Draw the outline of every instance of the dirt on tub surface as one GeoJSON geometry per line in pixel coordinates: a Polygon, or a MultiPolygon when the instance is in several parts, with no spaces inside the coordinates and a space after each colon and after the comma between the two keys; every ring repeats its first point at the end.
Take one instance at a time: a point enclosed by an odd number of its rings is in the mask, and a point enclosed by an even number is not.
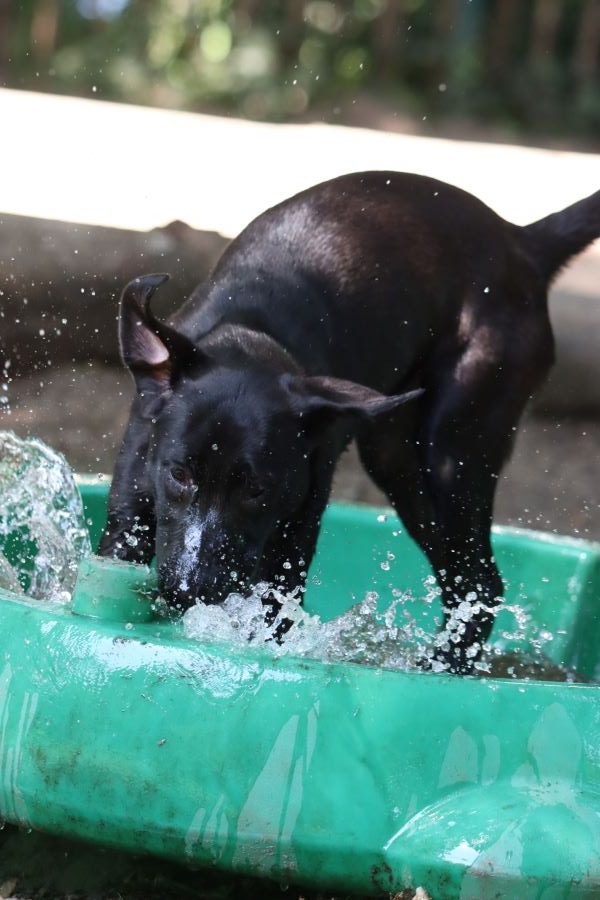
{"type": "MultiPolygon", "coordinates": [[[[192,900],[314,900],[361,900],[360,896],[317,891],[241,876],[235,876],[215,870],[193,871],[173,863],[149,857],[137,857],[111,849],[104,849],[35,832],[22,830],[6,825],[0,834],[0,900],[192,900]]],[[[394,895],[389,900],[434,900],[421,888],[404,890],[394,895]]]]}

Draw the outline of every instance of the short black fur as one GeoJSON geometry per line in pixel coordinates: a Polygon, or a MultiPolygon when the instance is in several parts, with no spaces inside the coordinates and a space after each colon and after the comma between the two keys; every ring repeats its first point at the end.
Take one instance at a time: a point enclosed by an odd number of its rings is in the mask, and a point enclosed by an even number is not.
{"type": "Polygon", "coordinates": [[[231,591],[265,581],[288,590],[303,584],[314,550],[337,458],[354,437],[366,470],[388,496],[412,536],[428,555],[441,587],[448,621],[464,599],[477,602],[441,655],[457,672],[469,672],[489,632],[503,588],[489,540],[497,478],[510,452],[514,431],[528,398],[547,373],[553,360],[553,339],[547,309],[547,284],[562,265],[600,234],[600,193],[524,228],[506,222],[470,194],[433,179],[394,172],[371,172],[344,176],[309,189],[261,215],[228,247],[213,272],[166,324],[155,321],[148,303],[162,276],[144,276],[128,284],[122,296],[120,327],[122,356],[136,380],[137,393],[115,471],[101,553],[148,563],[156,554],[162,592],[171,605],[184,608],[199,600],[219,602],[231,591]]]}

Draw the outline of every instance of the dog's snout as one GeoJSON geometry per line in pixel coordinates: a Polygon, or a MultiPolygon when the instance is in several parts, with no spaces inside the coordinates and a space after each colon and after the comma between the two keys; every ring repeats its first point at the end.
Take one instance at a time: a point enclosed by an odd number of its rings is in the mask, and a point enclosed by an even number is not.
{"type": "Polygon", "coordinates": [[[200,602],[211,604],[221,603],[233,592],[244,591],[247,587],[257,563],[257,554],[250,552],[243,542],[230,536],[215,515],[206,515],[188,520],[185,530],[180,532],[179,539],[166,544],[158,559],[159,585],[163,597],[172,608],[183,611],[200,602]]]}
{"type": "Polygon", "coordinates": [[[199,602],[210,605],[222,603],[232,592],[246,589],[247,583],[234,568],[224,570],[215,565],[211,566],[201,565],[197,568],[192,577],[182,579],[177,572],[177,568],[167,564],[159,569],[159,588],[162,596],[171,608],[184,611],[199,602]]]}

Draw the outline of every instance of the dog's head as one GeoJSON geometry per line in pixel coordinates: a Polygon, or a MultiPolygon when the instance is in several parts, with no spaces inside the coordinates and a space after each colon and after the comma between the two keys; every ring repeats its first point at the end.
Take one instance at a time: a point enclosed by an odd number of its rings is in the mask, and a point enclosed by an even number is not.
{"type": "Polygon", "coordinates": [[[233,590],[245,589],[252,584],[266,545],[280,532],[298,522],[313,490],[315,454],[335,422],[388,413],[420,392],[388,397],[363,386],[335,378],[305,376],[268,353],[254,360],[251,347],[235,348],[233,353],[207,353],[176,329],[155,319],[149,308],[150,297],[167,276],[152,275],[133,280],[123,291],[120,318],[121,354],[137,385],[139,410],[151,429],[145,476],[154,501],[156,521],[156,554],[161,592],[171,605],[185,609],[198,600],[220,602],[233,590]]]}

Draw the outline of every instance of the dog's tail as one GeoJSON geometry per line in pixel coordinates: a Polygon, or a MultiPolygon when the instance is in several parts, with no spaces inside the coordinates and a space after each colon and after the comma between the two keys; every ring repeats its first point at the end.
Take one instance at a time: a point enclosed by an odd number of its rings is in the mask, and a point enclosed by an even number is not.
{"type": "Polygon", "coordinates": [[[525,231],[530,237],[536,259],[545,278],[549,282],[568,261],[572,257],[578,253],[600,236],[600,190],[590,196],[575,203],[560,211],[547,216],[525,227],[525,231]]]}

